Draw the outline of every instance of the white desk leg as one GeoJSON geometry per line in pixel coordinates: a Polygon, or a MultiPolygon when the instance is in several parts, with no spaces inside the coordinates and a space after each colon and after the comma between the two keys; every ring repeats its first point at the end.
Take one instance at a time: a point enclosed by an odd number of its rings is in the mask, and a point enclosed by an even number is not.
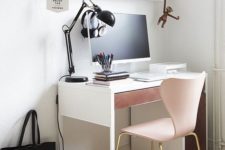
{"type": "Polygon", "coordinates": [[[115,150],[115,114],[114,99],[114,94],[110,94],[112,95],[111,100],[111,118],[110,133],[110,150],[115,150]]]}
{"type": "Polygon", "coordinates": [[[115,126],[111,126],[110,129],[110,150],[115,150],[115,143],[116,145],[115,140],[115,126]]]}

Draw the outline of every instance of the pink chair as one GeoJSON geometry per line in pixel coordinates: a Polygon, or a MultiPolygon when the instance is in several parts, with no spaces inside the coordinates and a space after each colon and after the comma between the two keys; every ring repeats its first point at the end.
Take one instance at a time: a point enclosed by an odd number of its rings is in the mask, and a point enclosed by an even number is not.
{"type": "Polygon", "coordinates": [[[175,139],[175,138],[189,135],[193,135],[196,141],[198,150],[200,150],[199,142],[198,139],[197,134],[193,132],[195,128],[197,116],[198,109],[200,98],[204,83],[206,75],[204,71],[201,75],[193,79],[177,79],[173,78],[164,80],[161,85],[160,90],[160,94],[163,102],[171,117],[169,118],[161,118],[156,120],[127,127],[122,129],[118,139],[117,150],[119,149],[120,140],[123,135],[132,135],[141,137],[149,139],[155,141],[159,142],[159,146],[160,150],[163,148],[162,143],[163,142],[175,139]]]}

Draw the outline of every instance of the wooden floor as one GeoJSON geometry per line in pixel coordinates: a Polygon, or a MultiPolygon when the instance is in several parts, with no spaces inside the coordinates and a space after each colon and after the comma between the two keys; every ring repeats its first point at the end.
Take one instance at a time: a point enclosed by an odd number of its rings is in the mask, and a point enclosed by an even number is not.
{"type": "Polygon", "coordinates": [[[118,150],[131,150],[129,145],[124,146],[120,147],[120,149],[118,150]]]}

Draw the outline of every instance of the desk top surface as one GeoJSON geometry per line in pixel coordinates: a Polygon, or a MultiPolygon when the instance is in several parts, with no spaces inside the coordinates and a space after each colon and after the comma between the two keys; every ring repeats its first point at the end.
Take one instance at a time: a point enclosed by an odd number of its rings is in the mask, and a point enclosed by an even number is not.
{"type": "MultiPolygon", "coordinates": [[[[92,84],[92,82],[84,83],[69,83],[62,81],[59,82],[59,87],[61,88],[70,86],[68,87],[73,88],[86,88],[89,90],[99,89],[102,90],[109,90],[114,93],[118,93],[123,92],[135,90],[147,88],[156,87],[161,85],[162,80],[160,81],[143,82],[139,81],[131,80],[131,82],[122,84],[109,86],[101,85],[92,84]]],[[[201,73],[186,72],[184,73],[168,74],[168,78],[180,78],[189,79],[194,77],[200,74],[201,73]]]]}

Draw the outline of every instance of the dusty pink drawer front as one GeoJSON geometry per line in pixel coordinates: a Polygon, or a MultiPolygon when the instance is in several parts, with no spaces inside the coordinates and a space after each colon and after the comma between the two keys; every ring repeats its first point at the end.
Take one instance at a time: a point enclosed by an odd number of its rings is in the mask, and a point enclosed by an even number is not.
{"type": "Polygon", "coordinates": [[[115,94],[115,108],[118,109],[125,108],[134,105],[141,104],[149,102],[152,102],[160,99],[160,95],[159,91],[160,87],[156,87],[152,88],[148,88],[139,90],[137,90],[126,92],[119,93],[115,94]]]}

